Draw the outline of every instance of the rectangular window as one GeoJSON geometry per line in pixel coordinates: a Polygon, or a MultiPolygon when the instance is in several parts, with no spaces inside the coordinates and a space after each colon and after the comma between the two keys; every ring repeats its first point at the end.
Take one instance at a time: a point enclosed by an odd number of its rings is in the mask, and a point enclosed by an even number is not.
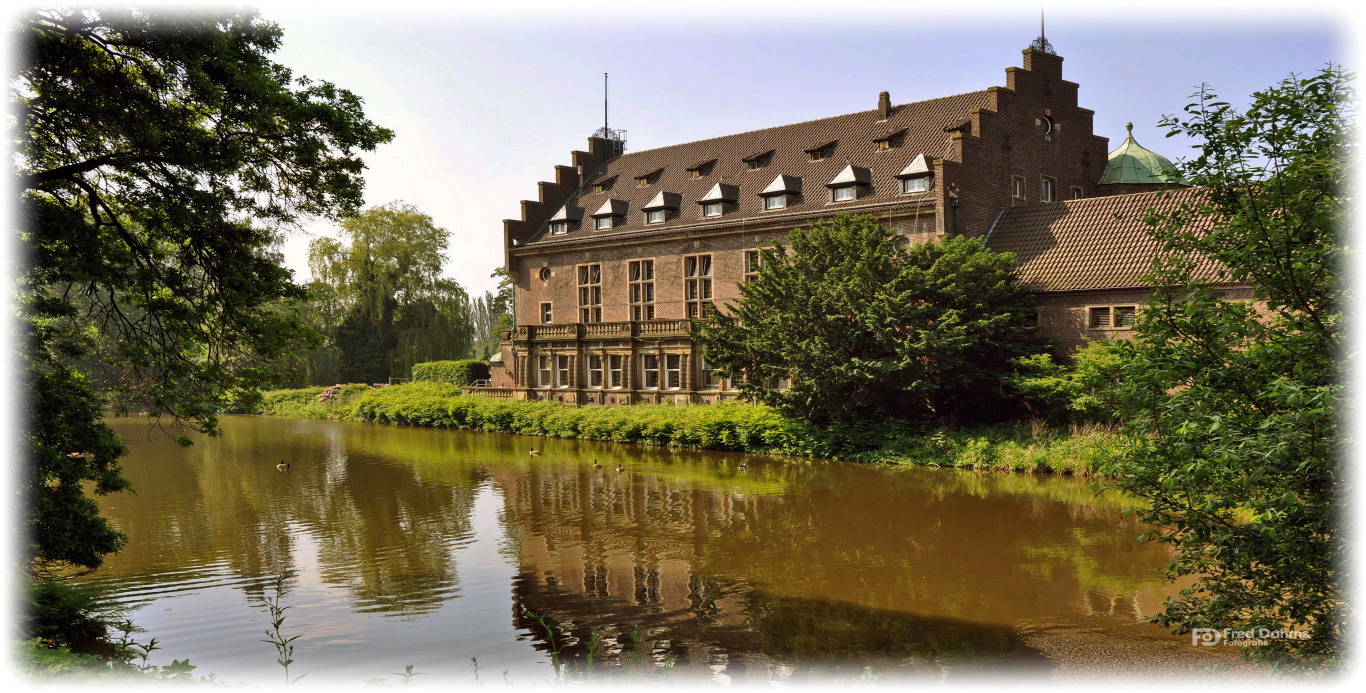
{"type": "Polygon", "coordinates": [[[551,233],[553,235],[563,235],[567,233],[569,229],[569,225],[568,222],[555,222],[550,225],[551,233]]]}
{"type": "Polygon", "coordinates": [[[1041,181],[1041,193],[1040,198],[1042,202],[1051,202],[1055,201],[1055,181],[1050,178],[1043,178],[1041,181]]]}
{"type": "Polygon", "coordinates": [[[846,186],[832,189],[832,201],[836,202],[847,201],[856,199],[857,191],[854,186],[846,186]]]}
{"type": "Polygon", "coordinates": [[[705,217],[712,217],[721,216],[723,213],[723,203],[719,202],[712,203],[707,203],[702,206],[702,215],[705,217]]]}
{"type": "Polygon", "coordinates": [[[712,256],[708,255],[684,256],[685,296],[686,314],[689,319],[704,318],[709,311],[709,307],[712,297],[712,256]]]}
{"type": "Polygon", "coordinates": [[[763,266],[763,256],[759,250],[747,250],[744,254],[744,263],[743,281],[748,282],[756,280],[763,266]]]}
{"type": "Polygon", "coordinates": [[[608,355],[607,360],[607,386],[612,389],[619,389],[624,387],[624,355],[608,355]]]}
{"type": "Polygon", "coordinates": [[[889,150],[893,143],[889,140],[879,140],[876,142],[877,150],[882,151],[889,150]]]}
{"type": "Polygon", "coordinates": [[[690,173],[690,177],[695,179],[700,178],[702,174],[700,169],[692,169],[688,172],[690,173]]]}
{"type": "Polygon", "coordinates": [[[540,306],[541,324],[548,324],[553,322],[553,318],[552,303],[548,302],[541,302],[540,306]]]}
{"type": "Polygon", "coordinates": [[[1136,306],[1130,305],[1123,305],[1119,306],[1096,306],[1088,308],[1088,327],[1095,329],[1129,329],[1133,326],[1136,313],[1136,306]]]}
{"type": "Polygon", "coordinates": [[[666,210],[650,210],[646,212],[646,223],[648,224],[663,223],[666,219],[666,210]]]}
{"type": "Polygon", "coordinates": [[[1083,198],[1083,191],[1081,187],[1072,186],[1070,190],[1071,190],[1071,199],[1077,200],[1083,198]]]}
{"type": "Polygon", "coordinates": [[[1018,176],[1014,176],[1012,179],[1012,194],[1014,199],[1021,200],[1026,199],[1025,194],[1025,178],[1018,176]]]}
{"type": "Polygon", "coordinates": [[[604,371],[603,368],[603,357],[600,355],[584,355],[584,367],[587,377],[587,387],[592,388],[602,388],[604,371]]]}
{"type": "Polygon", "coordinates": [[[571,356],[567,355],[556,355],[556,387],[561,388],[567,388],[571,386],[571,356]]]}
{"type": "Polygon", "coordinates": [[[681,389],[682,385],[682,364],[683,356],[679,354],[666,354],[664,357],[664,378],[665,376],[664,388],[673,390],[681,389]]]}
{"type": "Polygon", "coordinates": [[[547,355],[537,355],[537,386],[544,388],[551,387],[552,377],[552,366],[551,357],[547,355]]]}
{"type": "Polygon", "coordinates": [[[781,209],[787,207],[787,195],[771,195],[764,198],[764,209],[768,210],[777,209],[781,209]]]}
{"type": "Polygon", "coordinates": [[[601,265],[596,263],[589,265],[581,265],[577,266],[578,294],[580,313],[580,322],[587,323],[602,322],[602,306],[601,265]]]}
{"type": "Polygon", "coordinates": [[[657,355],[644,354],[640,355],[641,389],[659,389],[660,383],[660,360],[657,355]]]}
{"type": "Polygon", "coordinates": [[[629,280],[628,286],[631,317],[633,321],[653,320],[655,315],[653,269],[653,260],[635,260],[628,263],[629,280]]]}
{"type": "Polygon", "coordinates": [[[929,186],[930,178],[925,176],[911,178],[905,178],[901,180],[901,193],[921,193],[929,190],[929,186]]]}
{"type": "Polygon", "coordinates": [[[697,389],[702,390],[721,390],[721,380],[711,368],[703,356],[698,356],[698,372],[697,389]]]}
{"type": "Polygon", "coordinates": [[[610,217],[595,217],[595,229],[600,230],[613,228],[614,223],[614,218],[609,216],[610,217]]]}

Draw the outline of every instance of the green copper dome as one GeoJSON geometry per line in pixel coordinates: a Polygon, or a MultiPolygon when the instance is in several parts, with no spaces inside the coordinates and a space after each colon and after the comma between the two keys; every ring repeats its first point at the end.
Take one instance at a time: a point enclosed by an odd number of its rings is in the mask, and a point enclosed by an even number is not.
{"type": "Polygon", "coordinates": [[[1132,123],[1126,123],[1128,135],[1122,145],[1109,154],[1109,160],[1098,184],[1145,184],[1182,183],[1172,163],[1164,157],[1140,146],[1132,136],[1132,123]]]}

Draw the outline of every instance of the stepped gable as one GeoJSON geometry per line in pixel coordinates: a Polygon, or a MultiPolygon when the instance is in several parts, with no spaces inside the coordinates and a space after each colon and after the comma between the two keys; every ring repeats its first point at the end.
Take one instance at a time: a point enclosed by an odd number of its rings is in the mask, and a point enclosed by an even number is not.
{"type": "MultiPolygon", "coordinates": [[[[1161,254],[1160,244],[1150,235],[1151,228],[1145,221],[1151,210],[1171,211],[1202,194],[1199,188],[1111,196],[1013,208],[1006,213],[989,237],[988,244],[992,250],[1014,252],[1017,259],[1016,275],[1022,287],[1032,291],[1064,291],[1148,287],[1142,278],[1151,271],[1152,261],[1161,254]]],[[[1225,281],[1218,263],[1205,259],[1198,267],[1198,277],[1217,284],[1225,281]]]]}
{"type": "Polygon", "coordinates": [[[831,209],[826,185],[849,166],[869,169],[871,184],[856,203],[841,205],[841,210],[903,201],[897,176],[921,153],[928,159],[943,158],[950,150],[951,134],[944,130],[969,120],[973,108],[987,108],[993,99],[988,89],[891,107],[889,117],[882,121],[880,109],[876,109],[632,153],[613,158],[585,175],[582,186],[566,203],[593,212],[611,198],[625,203],[627,212],[612,229],[596,230],[590,218],[566,234],[551,235],[543,228],[527,245],[550,244],[565,240],[614,236],[702,222],[698,202],[719,183],[739,187],[737,208],[708,222],[724,226],[741,220],[762,221],[765,216],[759,194],[780,175],[801,177],[803,195],[782,211],[786,213],[814,213],[831,209]],[[680,194],[680,208],[663,223],[646,224],[642,208],[662,191],[680,194]],[[895,147],[880,151],[875,140],[899,133],[895,147]],[[752,170],[744,160],[771,152],[766,165],[752,170]],[[825,159],[812,161],[810,151],[833,142],[825,159]],[[702,176],[693,178],[689,169],[714,160],[702,176]],[[610,184],[602,193],[591,192],[596,181],[610,184]],[[656,174],[648,185],[639,185],[640,177],[656,174]]]}

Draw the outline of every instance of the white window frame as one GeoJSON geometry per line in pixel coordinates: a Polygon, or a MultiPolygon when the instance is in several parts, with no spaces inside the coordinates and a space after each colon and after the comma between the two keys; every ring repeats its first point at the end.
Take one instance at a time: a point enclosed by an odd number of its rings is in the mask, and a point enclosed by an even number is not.
{"type": "Polygon", "coordinates": [[[547,355],[537,355],[537,387],[543,388],[547,388],[551,387],[553,375],[553,366],[551,356],[547,355]]]}
{"type": "Polygon", "coordinates": [[[1012,190],[1012,198],[1016,200],[1026,200],[1025,178],[1021,176],[1012,176],[1011,180],[1012,190]]]}
{"type": "Polygon", "coordinates": [[[565,354],[555,355],[555,388],[569,388],[572,383],[572,356],[565,354]]]}
{"type": "Polygon", "coordinates": [[[764,197],[764,210],[774,210],[787,208],[788,204],[788,194],[778,194],[776,195],[768,195],[764,197]]]}
{"type": "Polygon", "coordinates": [[[588,354],[584,356],[584,368],[587,380],[586,387],[593,389],[602,389],[604,372],[603,367],[603,356],[596,354],[588,354]]]}
{"type": "Polygon", "coordinates": [[[549,324],[553,323],[553,302],[540,302],[540,310],[541,324],[549,324]]]}
{"type": "Polygon", "coordinates": [[[700,319],[706,316],[713,298],[713,259],[711,254],[684,255],[683,266],[686,316],[690,319],[700,319]]]}
{"type": "Polygon", "coordinates": [[[930,191],[930,176],[917,176],[901,179],[901,191],[904,194],[921,193],[930,191]]]}
{"type": "Polygon", "coordinates": [[[624,372],[625,356],[620,354],[608,354],[606,364],[607,385],[608,389],[622,389],[624,386],[624,372]]]}
{"type": "Polygon", "coordinates": [[[654,319],[655,312],[654,295],[654,258],[649,258],[628,261],[628,304],[630,308],[630,319],[637,322],[654,319]]]}
{"type": "Polygon", "coordinates": [[[1040,183],[1040,201],[1046,203],[1052,202],[1056,201],[1056,180],[1049,177],[1042,177],[1040,183]]]}
{"type": "Polygon", "coordinates": [[[681,389],[683,380],[682,371],[683,354],[665,354],[663,360],[663,389],[672,390],[676,390],[681,389]]]}
{"type": "Polygon", "coordinates": [[[641,389],[646,390],[660,390],[661,366],[659,355],[654,354],[640,354],[641,389]]]}
{"type": "Polygon", "coordinates": [[[568,233],[570,223],[561,221],[562,222],[552,222],[550,225],[550,231],[552,235],[563,235],[568,233]]]}
{"type": "Polygon", "coordinates": [[[709,202],[702,205],[702,217],[718,217],[724,214],[724,202],[709,202]]]}
{"type": "Polygon", "coordinates": [[[613,228],[615,220],[612,216],[606,216],[604,217],[595,217],[595,230],[604,230],[613,228]]]}
{"type": "Polygon", "coordinates": [[[848,186],[842,186],[831,189],[831,202],[842,202],[856,200],[858,196],[857,186],[850,185],[848,186]]]}
{"type": "Polygon", "coordinates": [[[756,280],[763,268],[763,255],[759,249],[750,249],[744,251],[743,258],[744,265],[742,268],[742,282],[748,282],[756,280]]]}
{"type": "Polygon", "coordinates": [[[667,210],[647,210],[645,213],[645,224],[653,224],[664,223],[667,218],[667,210]]]}

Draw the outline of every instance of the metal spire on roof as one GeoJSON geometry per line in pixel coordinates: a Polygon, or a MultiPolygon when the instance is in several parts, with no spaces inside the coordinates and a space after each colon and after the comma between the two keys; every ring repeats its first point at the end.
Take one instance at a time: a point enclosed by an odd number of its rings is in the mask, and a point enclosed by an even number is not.
{"type": "Polygon", "coordinates": [[[1044,9],[1041,4],[1040,21],[1040,34],[1030,45],[1031,49],[1051,55],[1057,55],[1051,44],[1046,40],[1044,16],[1044,9]]]}

